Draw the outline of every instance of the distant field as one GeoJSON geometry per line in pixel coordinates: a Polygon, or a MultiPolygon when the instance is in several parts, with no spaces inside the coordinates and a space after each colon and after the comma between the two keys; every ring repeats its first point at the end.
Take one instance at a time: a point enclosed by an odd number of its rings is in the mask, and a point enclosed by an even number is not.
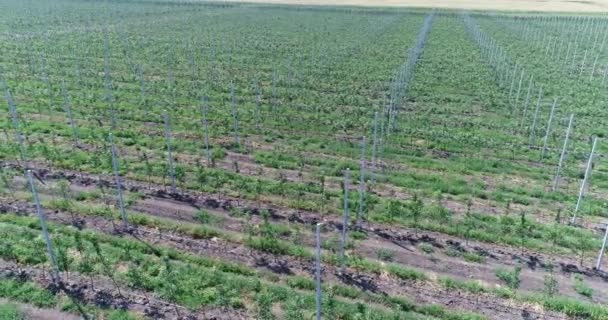
{"type": "Polygon", "coordinates": [[[420,0],[379,0],[375,1],[357,0],[235,0],[239,2],[266,3],[277,4],[327,5],[377,6],[414,7],[460,9],[483,10],[518,11],[566,12],[604,12],[608,11],[608,1],[569,1],[547,0],[498,0],[494,1],[466,0],[440,0],[436,1],[420,0]]]}

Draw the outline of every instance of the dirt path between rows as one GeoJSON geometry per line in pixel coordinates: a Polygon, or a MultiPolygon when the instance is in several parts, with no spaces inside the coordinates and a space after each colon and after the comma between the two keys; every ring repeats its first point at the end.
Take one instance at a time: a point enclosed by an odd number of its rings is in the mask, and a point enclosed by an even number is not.
{"type": "MultiPolygon", "coordinates": [[[[431,304],[436,303],[447,306],[451,309],[476,312],[486,316],[490,319],[566,319],[563,315],[557,313],[545,311],[535,306],[528,306],[513,301],[501,300],[491,296],[469,294],[465,292],[454,292],[437,287],[430,286],[426,283],[399,280],[386,274],[363,273],[349,268],[342,274],[336,266],[324,264],[322,273],[325,283],[342,283],[356,287],[362,290],[384,295],[399,296],[405,296],[420,304],[431,304]]],[[[314,271],[314,266],[313,262],[292,257],[269,254],[250,249],[242,245],[228,242],[218,239],[195,239],[179,234],[168,232],[160,232],[156,230],[139,226],[123,236],[132,237],[149,245],[155,246],[160,245],[174,248],[183,251],[227,261],[237,262],[259,270],[268,270],[280,276],[289,275],[298,275],[312,278],[314,271]]],[[[112,222],[101,218],[80,215],[78,225],[86,229],[111,234],[116,233],[112,222]]],[[[58,211],[47,212],[48,220],[66,224],[73,224],[70,214],[58,211]]],[[[15,202],[10,206],[14,212],[29,212],[32,216],[34,208],[23,203],[15,202]]]]}
{"type": "Polygon", "coordinates": [[[36,307],[32,305],[20,303],[1,298],[0,299],[0,304],[11,304],[16,306],[19,311],[24,315],[25,319],[32,320],[81,320],[82,318],[78,316],[73,314],[52,309],[45,309],[36,307]]]}
{"type": "MultiPolygon", "coordinates": [[[[478,246],[470,246],[463,243],[453,241],[443,244],[421,234],[419,238],[414,235],[395,241],[368,232],[366,239],[356,241],[355,248],[348,250],[347,254],[360,256],[373,260],[377,260],[378,252],[382,250],[391,252],[393,262],[423,270],[439,276],[447,276],[461,280],[478,280],[493,286],[504,285],[495,277],[495,270],[500,267],[514,267],[518,265],[524,266],[521,276],[521,289],[529,291],[541,291],[544,287],[544,276],[548,274],[546,262],[540,261],[534,256],[518,253],[491,253],[478,246]],[[461,255],[467,253],[474,253],[484,258],[485,262],[481,263],[472,263],[465,261],[462,257],[456,258],[448,256],[443,252],[448,249],[455,251],[461,255]],[[435,252],[431,254],[421,252],[417,245],[422,243],[431,244],[435,252]]],[[[171,199],[151,197],[136,202],[130,209],[139,212],[172,220],[196,223],[194,216],[199,208],[171,199]]],[[[216,208],[204,207],[206,211],[222,218],[220,229],[245,235],[247,227],[262,225],[263,221],[259,215],[254,215],[246,219],[232,218],[230,212],[220,207],[216,208]]],[[[579,300],[580,296],[570,284],[572,273],[567,265],[558,265],[562,268],[553,274],[560,285],[560,294],[574,298],[579,300]]],[[[589,285],[595,291],[594,302],[605,302],[608,285],[607,281],[594,281],[594,277],[589,277],[589,285]]],[[[297,244],[306,246],[310,251],[314,246],[313,234],[306,229],[298,234],[297,244]]],[[[335,235],[341,231],[341,224],[335,223],[331,232],[335,235]]],[[[288,237],[282,237],[289,241],[288,237]]],[[[279,222],[277,218],[273,221],[279,222]]]]}
{"type": "MultiPolygon", "coordinates": [[[[606,274],[592,269],[576,267],[576,258],[553,257],[526,251],[522,253],[520,249],[472,242],[467,246],[461,243],[461,239],[434,233],[418,232],[417,237],[413,231],[405,228],[396,229],[375,224],[367,224],[361,229],[371,237],[354,250],[355,253],[374,259],[379,248],[388,249],[395,252],[396,262],[440,273],[445,273],[460,279],[480,279],[495,285],[494,266],[522,264],[524,268],[522,275],[522,284],[524,289],[531,290],[542,288],[543,282],[543,266],[551,262],[558,267],[557,277],[564,283],[569,283],[569,279],[572,274],[583,274],[595,290],[597,300],[605,301],[606,274]],[[416,250],[417,243],[427,243],[440,250],[448,247],[476,253],[486,257],[488,265],[471,264],[442,255],[438,257],[444,263],[438,263],[437,256],[430,257],[416,250]]],[[[172,219],[193,222],[192,214],[199,208],[213,210],[227,218],[231,209],[239,208],[255,217],[259,215],[259,204],[247,201],[216,197],[192,192],[175,195],[167,194],[163,188],[125,180],[125,186],[134,190],[149,190],[145,194],[148,198],[137,203],[133,209],[149,214],[172,219]]],[[[269,208],[270,216],[274,221],[295,222],[305,225],[312,225],[319,221],[318,214],[298,211],[286,211],[279,208],[263,206],[269,208]]],[[[66,178],[74,183],[86,185],[94,185],[92,178],[86,175],[81,178],[69,172],[55,172],[41,171],[45,179],[66,178]]],[[[234,219],[225,224],[230,231],[243,232],[241,222],[234,219]]],[[[325,217],[333,229],[341,231],[341,224],[338,218],[325,217]]],[[[576,297],[571,287],[562,285],[560,289],[564,294],[576,297]]],[[[310,245],[310,241],[305,242],[310,245]]]]}
{"type": "MultiPolygon", "coordinates": [[[[319,175],[313,172],[314,167],[307,165],[303,166],[301,170],[272,168],[256,162],[251,155],[226,151],[226,157],[216,162],[215,167],[232,172],[236,172],[245,176],[266,178],[273,177],[277,180],[299,183],[319,184],[319,175]]],[[[532,197],[531,205],[511,204],[511,212],[520,212],[533,209],[531,217],[541,223],[550,223],[554,221],[557,207],[539,206],[540,200],[532,197]]],[[[480,177],[484,182],[484,190],[488,192],[495,189],[500,182],[509,185],[521,185],[543,187],[548,190],[548,186],[539,185],[538,181],[520,177],[510,176],[503,176],[484,175],[480,177]]],[[[377,183],[370,191],[381,197],[390,197],[403,200],[411,198],[411,192],[401,187],[386,183],[377,183]]],[[[507,211],[503,206],[492,200],[474,198],[471,209],[472,211],[490,215],[503,214],[507,211]]],[[[117,151],[124,156],[132,157],[134,161],[142,161],[142,155],[156,155],[156,150],[144,150],[123,146],[117,151]]],[[[386,163],[378,158],[377,163],[378,169],[385,168],[392,170],[415,171],[421,173],[435,174],[439,171],[417,168],[413,169],[396,163],[386,163]]],[[[191,165],[200,165],[207,162],[202,156],[174,152],[174,156],[178,162],[191,165]]],[[[464,200],[446,199],[444,203],[445,207],[457,215],[463,215],[467,210],[467,206],[464,200]]],[[[599,232],[603,225],[594,221],[597,217],[580,216],[578,225],[589,230],[599,232]]],[[[562,192],[573,194],[578,190],[578,182],[566,177],[562,177],[562,192]]],[[[341,187],[341,178],[330,176],[325,176],[325,186],[327,190],[339,191],[341,187]]],[[[332,159],[352,161],[354,159],[321,153],[302,152],[302,156],[312,156],[332,159]]],[[[264,150],[272,149],[266,142],[253,140],[248,142],[264,150]]],[[[90,151],[97,150],[96,146],[85,144],[81,142],[79,148],[90,151]]],[[[590,189],[587,194],[602,200],[603,195],[590,189]]],[[[68,144],[72,143],[66,138],[53,136],[53,140],[58,140],[68,144]]],[[[466,176],[467,181],[476,178],[476,176],[466,176]]],[[[359,187],[354,183],[350,189],[354,190],[359,187]]],[[[446,157],[451,156],[449,152],[440,157],[446,157]]],[[[454,198],[447,194],[443,195],[449,198],[454,198]]],[[[258,138],[252,135],[251,139],[258,138]]]]}

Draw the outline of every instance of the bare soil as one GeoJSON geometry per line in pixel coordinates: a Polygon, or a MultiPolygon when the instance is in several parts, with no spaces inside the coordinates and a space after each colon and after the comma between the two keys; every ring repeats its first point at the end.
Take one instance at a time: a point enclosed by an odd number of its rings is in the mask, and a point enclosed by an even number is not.
{"type": "MultiPolygon", "coordinates": [[[[322,274],[324,283],[339,282],[381,295],[394,295],[405,296],[421,304],[441,304],[460,311],[472,311],[485,315],[490,319],[566,319],[564,315],[537,309],[533,306],[528,306],[510,301],[499,300],[494,297],[451,291],[417,282],[400,280],[385,274],[361,272],[348,268],[342,273],[337,266],[324,264],[322,274]]],[[[190,237],[170,232],[160,232],[144,227],[137,227],[122,235],[132,237],[147,244],[167,246],[183,251],[227,261],[237,262],[261,270],[267,270],[280,277],[287,275],[297,275],[312,277],[314,273],[314,262],[287,256],[274,255],[253,250],[242,245],[227,242],[220,239],[194,239],[190,237]]],[[[81,227],[106,233],[115,233],[113,224],[106,219],[95,217],[79,217],[81,227]]],[[[87,280],[71,273],[67,282],[80,290],[100,290],[99,277],[95,277],[95,284],[86,286],[87,280]],[[79,280],[85,283],[84,287],[75,285],[79,280]]],[[[66,224],[72,223],[69,214],[57,211],[46,213],[49,220],[66,224]]],[[[22,203],[11,203],[12,208],[20,207],[19,212],[34,211],[22,203]]],[[[138,304],[138,300],[129,300],[120,302],[127,305],[138,304]]],[[[121,288],[122,296],[133,296],[129,291],[121,288]]],[[[111,290],[111,282],[107,279],[105,290],[111,290]]],[[[200,319],[209,319],[209,310],[205,310],[205,317],[200,319]]],[[[163,312],[172,312],[171,307],[163,312]]],[[[134,295],[141,298],[143,293],[134,295]]],[[[116,298],[117,292],[110,297],[116,298]]]]}
{"type": "MultiPolygon", "coordinates": [[[[550,263],[558,267],[556,276],[561,285],[560,294],[577,297],[568,283],[572,274],[582,274],[595,290],[597,301],[606,301],[608,275],[589,268],[578,267],[576,257],[553,257],[506,246],[473,242],[464,245],[461,239],[432,232],[418,232],[405,228],[396,228],[386,225],[365,223],[359,230],[367,234],[367,240],[357,241],[357,246],[348,254],[356,254],[374,260],[379,249],[394,251],[395,262],[422,269],[431,274],[444,275],[462,280],[476,279],[491,285],[500,285],[494,275],[494,267],[520,264],[524,266],[522,273],[522,289],[532,291],[542,289],[545,266],[550,263]],[[450,257],[442,253],[446,248],[454,248],[463,252],[473,252],[486,257],[486,264],[474,264],[450,257]],[[416,249],[419,243],[430,244],[437,252],[430,256],[416,249]]],[[[294,223],[309,227],[324,219],[331,229],[340,231],[342,227],[339,217],[320,217],[318,213],[292,210],[252,201],[195,192],[167,193],[165,187],[124,179],[123,184],[126,189],[144,194],[146,198],[136,203],[131,209],[155,216],[181,221],[194,222],[193,213],[202,208],[222,217],[222,229],[233,232],[244,233],[244,220],[229,216],[231,211],[236,208],[253,216],[249,223],[260,223],[260,208],[268,209],[272,220],[281,223],[294,223]]],[[[181,234],[160,233],[138,227],[140,239],[153,244],[162,244],[203,255],[216,256],[223,260],[239,262],[257,268],[267,269],[273,272],[291,274],[310,274],[312,266],[310,262],[287,256],[272,256],[244,247],[240,244],[230,243],[216,239],[211,242],[207,240],[193,239],[181,234]]],[[[66,170],[61,170],[39,167],[38,174],[43,180],[66,179],[77,189],[89,188],[100,183],[112,188],[112,179],[66,170]]],[[[412,287],[411,283],[396,284],[394,278],[389,281],[385,277],[349,270],[356,274],[373,279],[362,284],[386,294],[413,295],[408,290],[412,287]]],[[[105,232],[111,232],[111,224],[103,219],[88,217],[86,226],[105,232]]],[[[489,311],[482,306],[452,306],[453,302],[445,304],[461,310],[476,310],[484,314],[489,311]]],[[[424,290],[416,289],[428,296],[436,293],[440,288],[429,289],[427,284],[424,290]]],[[[301,244],[312,247],[312,236],[308,233],[301,244]]],[[[347,280],[335,278],[339,275],[335,270],[324,276],[343,282],[347,280]]],[[[429,302],[425,298],[414,295],[416,302],[429,302]]],[[[499,319],[515,319],[511,309],[511,316],[502,315],[499,319]]],[[[69,223],[65,214],[62,223],[69,223]]],[[[588,266],[592,261],[586,260],[588,266]]]]}

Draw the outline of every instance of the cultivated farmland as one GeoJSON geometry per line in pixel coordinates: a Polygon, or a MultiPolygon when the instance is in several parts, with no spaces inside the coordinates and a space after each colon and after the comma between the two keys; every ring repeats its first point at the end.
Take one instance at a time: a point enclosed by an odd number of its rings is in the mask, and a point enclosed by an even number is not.
{"type": "Polygon", "coordinates": [[[608,191],[607,140],[608,108],[608,18],[597,15],[495,13],[397,8],[388,9],[165,1],[7,1],[0,3],[0,88],[3,92],[0,125],[0,319],[216,319],[608,319],[608,261],[599,257],[606,232],[608,191]]]}

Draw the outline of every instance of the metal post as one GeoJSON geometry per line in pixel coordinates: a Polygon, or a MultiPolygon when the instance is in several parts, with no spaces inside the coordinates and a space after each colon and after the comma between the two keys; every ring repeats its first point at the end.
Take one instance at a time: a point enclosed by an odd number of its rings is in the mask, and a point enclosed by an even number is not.
{"type": "Polygon", "coordinates": [[[341,235],[340,258],[341,264],[340,268],[340,272],[343,273],[344,271],[344,254],[346,243],[347,230],[348,220],[348,204],[349,182],[350,170],[348,167],[345,172],[344,181],[344,207],[343,222],[341,235]]]}
{"type": "Polygon", "coordinates": [[[119,201],[120,211],[124,229],[128,229],[128,223],[126,215],[126,212],[124,204],[123,197],[118,169],[118,164],[116,152],[112,133],[109,133],[109,141],[111,145],[112,163],[116,186],[117,196],[119,201]]]}
{"type": "Polygon", "coordinates": [[[522,83],[524,76],[524,69],[522,68],[521,74],[520,78],[516,95],[516,97],[515,101],[513,105],[513,109],[516,108],[517,105],[519,101],[521,89],[522,83]]]}
{"type": "Polygon", "coordinates": [[[255,113],[256,113],[255,117],[256,125],[256,130],[260,131],[261,115],[261,94],[259,86],[257,82],[257,80],[255,84],[256,96],[256,109],[255,113]]]}
{"type": "Polygon", "coordinates": [[[375,181],[376,167],[376,162],[377,142],[377,127],[378,111],[374,112],[373,135],[372,159],[371,160],[371,173],[372,185],[375,181]]]}
{"type": "Polygon", "coordinates": [[[522,119],[520,126],[524,125],[523,124],[523,120],[524,120],[526,115],[530,97],[531,91],[533,84],[533,76],[531,76],[529,82],[529,84],[527,92],[523,110],[522,119]]]}
{"type": "Polygon", "coordinates": [[[543,161],[546,150],[548,139],[549,134],[551,127],[553,117],[555,108],[556,107],[558,98],[556,97],[554,100],[550,113],[548,121],[545,135],[543,141],[543,147],[541,151],[541,161],[542,159],[543,161]]]}
{"type": "Polygon", "coordinates": [[[321,319],[321,250],[320,229],[324,223],[317,223],[316,228],[316,267],[315,265],[316,272],[316,319],[319,320],[321,319]]]}
{"type": "Polygon", "coordinates": [[[277,75],[276,70],[277,69],[273,70],[272,79],[272,112],[275,117],[275,121],[278,117],[276,112],[277,106],[277,75]]]}
{"type": "Polygon", "coordinates": [[[359,206],[356,221],[356,225],[359,226],[363,213],[364,198],[365,188],[365,167],[366,165],[365,160],[366,138],[367,137],[363,136],[362,141],[362,151],[360,164],[361,166],[360,172],[359,193],[359,206]]]}
{"type": "Polygon", "coordinates": [[[590,81],[593,80],[593,77],[595,73],[595,70],[599,56],[599,54],[598,54],[595,59],[593,65],[592,70],[590,76],[590,81]]]}
{"type": "Polygon", "coordinates": [[[588,51],[586,49],[584,55],[582,62],[580,70],[579,77],[581,76],[584,70],[585,65],[587,57],[587,55],[588,51]]]}
{"type": "Polygon", "coordinates": [[[578,198],[575,209],[574,214],[572,218],[571,223],[574,224],[576,223],[577,213],[579,209],[581,201],[584,195],[584,192],[585,186],[589,177],[594,154],[597,141],[597,137],[595,137],[593,141],[592,149],[590,154],[586,168],[584,177],[580,187],[579,192],[578,198]]]}
{"type": "Polygon", "coordinates": [[[539,94],[533,119],[533,123],[530,131],[529,142],[529,146],[531,146],[535,135],[536,125],[542,97],[542,88],[539,89],[539,94]]]}
{"type": "Polygon", "coordinates": [[[166,109],[163,113],[163,114],[165,129],[166,144],[167,150],[167,157],[169,165],[169,168],[171,180],[171,191],[172,193],[176,193],[176,189],[174,171],[172,155],[171,150],[170,135],[169,120],[166,109]]]}
{"type": "Polygon", "coordinates": [[[608,225],[607,223],[602,245],[601,250],[598,257],[596,265],[596,269],[599,270],[601,270],[601,266],[606,246],[606,243],[608,239],[608,225]]]}
{"type": "Polygon", "coordinates": [[[65,84],[65,81],[62,80],[62,86],[61,84],[62,93],[64,97],[64,102],[65,110],[68,116],[72,133],[73,140],[74,144],[74,146],[78,146],[78,136],[71,111],[70,101],[67,92],[65,84]]]}
{"type": "Polygon", "coordinates": [[[237,117],[235,100],[234,85],[233,81],[231,81],[231,98],[232,110],[233,120],[234,140],[235,146],[239,146],[238,130],[237,123],[237,117]]]}
{"type": "Polygon", "coordinates": [[[561,64],[565,64],[568,60],[571,48],[572,43],[570,42],[569,42],[565,58],[563,63],[561,64]]]}
{"type": "Polygon", "coordinates": [[[574,48],[574,52],[572,58],[572,62],[569,69],[570,69],[569,71],[570,73],[574,71],[575,70],[576,54],[577,56],[578,47],[578,43],[575,42],[576,46],[574,48]]]}
{"type": "Polygon", "coordinates": [[[145,111],[146,115],[147,115],[149,111],[146,97],[145,84],[144,80],[142,67],[140,63],[139,65],[138,63],[137,68],[140,87],[140,97],[142,101],[145,111]]]}
{"type": "Polygon", "coordinates": [[[5,98],[9,107],[9,112],[11,119],[12,124],[15,131],[15,139],[19,145],[20,159],[25,170],[27,167],[25,152],[24,141],[23,136],[21,132],[19,122],[17,117],[16,110],[9,91],[4,82],[0,82],[4,89],[5,98]]]}
{"type": "Polygon", "coordinates": [[[508,96],[509,102],[511,102],[512,94],[514,88],[515,82],[515,75],[518,68],[517,64],[511,75],[511,83],[509,93],[509,98],[508,96]]]}
{"type": "Polygon", "coordinates": [[[50,117],[53,110],[53,95],[52,86],[49,80],[48,74],[46,70],[47,68],[46,58],[41,58],[42,64],[41,69],[40,69],[42,73],[42,79],[46,85],[48,92],[48,97],[49,117],[50,117]]]}
{"type": "Polygon", "coordinates": [[[202,123],[205,133],[205,145],[206,153],[207,165],[211,165],[211,156],[209,146],[209,134],[208,130],[207,111],[207,97],[203,96],[201,100],[201,105],[202,123]]]}
{"type": "Polygon", "coordinates": [[[53,282],[56,283],[60,282],[59,271],[57,260],[54,253],[48,232],[46,227],[44,215],[42,211],[38,196],[34,184],[31,170],[27,170],[27,176],[35,204],[37,213],[41,227],[43,236],[47,249],[47,253],[48,253],[53,271],[51,274],[53,282]]]}
{"type": "Polygon", "coordinates": [[[111,122],[111,126],[114,130],[116,126],[116,120],[114,108],[113,103],[113,98],[111,92],[111,82],[109,66],[110,62],[109,59],[109,41],[108,37],[107,30],[104,30],[104,74],[105,94],[105,98],[110,110],[111,122]]]}
{"type": "Polygon", "coordinates": [[[555,191],[558,187],[561,170],[564,161],[568,143],[568,141],[574,117],[574,114],[571,114],[570,117],[568,126],[565,137],[564,142],[559,161],[553,186],[552,187],[552,191],[555,191]]]}

